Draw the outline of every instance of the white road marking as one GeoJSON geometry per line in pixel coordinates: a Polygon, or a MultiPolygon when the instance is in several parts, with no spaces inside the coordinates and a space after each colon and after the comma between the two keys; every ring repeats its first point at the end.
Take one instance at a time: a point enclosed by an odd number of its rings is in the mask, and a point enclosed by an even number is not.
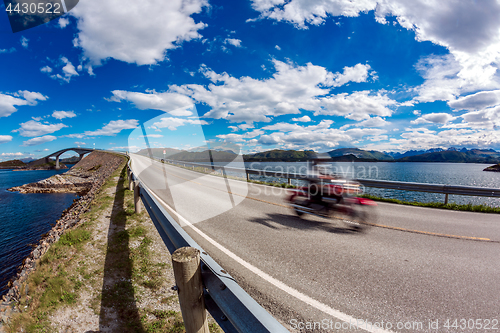
{"type": "MultiPolygon", "coordinates": [[[[154,192],[150,190],[156,199],[193,230],[210,243],[231,258],[252,272],[281,290],[311,306],[325,313],[346,323],[361,323],[361,319],[355,318],[318,301],[308,296],[278,280],[256,267],[241,258],[220,244],[197,228],[191,223],[176,212],[154,192]]],[[[382,328],[365,326],[362,325],[357,327],[358,328],[368,332],[379,333],[392,333],[394,332],[382,328]]]]}

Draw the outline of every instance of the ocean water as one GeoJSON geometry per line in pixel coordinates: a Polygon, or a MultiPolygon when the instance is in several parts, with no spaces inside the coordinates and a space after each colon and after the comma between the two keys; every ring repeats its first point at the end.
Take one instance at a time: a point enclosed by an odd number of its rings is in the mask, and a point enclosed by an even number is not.
{"type": "MultiPolygon", "coordinates": [[[[438,184],[470,186],[492,188],[500,188],[500,173],[483,171],[489,164],[457,163],[431,163],[409,162],[405,163],[373,162],[335,162],[327,165],[329,171],[351,179],[369,179],[438,184]]],[[[388,198],[393,198],[408,201],[431,202],[444,202],[444,194],[370,188],[366,188],[366,193],[388,198]]],[[[306,174],[308,167],[306,162],[245,162],[245,168],[252,169],[306,174]]],[[[470,204],[485,204],[495,207],[500,207],[500,198],[449,195],[449,203],[470,204]]],[[[267,181],[287,182],[283,179],[250,175],[251,179],[267,181]]],[[[292,180],[292,184],[297,185],[302,183],[297,180],[292,180]]]]}
{"type": "Polygon", "coordinates": [[[60,218],[62,212],[72,204],[73,200],[77,198],[77,194],[22,194],[15,192],[10,192],[5,189],[41,180],[56,174],[63,173],[68,170],[21,171],[0,170],[0,296],[6,293],[7,282],[16,274],[17,268],[32,249],[31,244],[36,244],[44,233],[48,232],[56,220],[60,218]]]}

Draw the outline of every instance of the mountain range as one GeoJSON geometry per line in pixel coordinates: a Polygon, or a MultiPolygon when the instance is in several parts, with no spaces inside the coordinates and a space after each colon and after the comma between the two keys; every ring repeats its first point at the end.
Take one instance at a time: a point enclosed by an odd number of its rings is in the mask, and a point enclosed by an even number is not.
{"type": "MultiPolygon", "coordinates": [[[[244,161],[249,162],[259,161],[262,162],[295,162],[306,161],[315,157],[328,158],[333,161],[360,162],[440,162],[463,163],[500,163],[500,152],[491,149],[487,150],[473,149],[458,149],[453,147],[446,150],[440,148],[436,148],[427,150],[413,150],[403,153],[383,152],[372,150],[364,150],[357,148],[342,148],[319,154],[311,150],[281,150],[277,149],[258,153],[243,155],[244,161]]],[[[188,162],[210,162],[211,159],[216,162],[228,162],[233,160],[236,156],[233,150],[214,150],[192,151],[179,150],[171,148],[153,148],[149,149],[143,149],[137,153],[146,156],[150,154],[154,157],[160,159],[164,158],[188,162]]]]}

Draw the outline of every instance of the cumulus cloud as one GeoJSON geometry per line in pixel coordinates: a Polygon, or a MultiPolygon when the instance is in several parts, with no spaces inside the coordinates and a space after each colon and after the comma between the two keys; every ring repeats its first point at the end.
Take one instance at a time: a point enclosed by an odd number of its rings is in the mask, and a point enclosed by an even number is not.
{"type": "Polygon", "coordinates": [[[307,116],[305,116],[298,118],[292,118],[292,121],[305,122],[310,122],[311,120],[311,118],[310,117],[306,115],[307,116]]]}
{"type": "Polygon", "coordinates": [[[41,71],[46,73],[49,74],[51,78],[56,80],[60,80],[60,82],[64,82],[68,83],[70,82],[72,77],[75,76],[79,76],[79,74],[76,69],[75,67],[66,57],[62,56],[58,65],[56,66],[61,67],[62,67],[61,71],[63,72],[56,74],[54,74],[50,75],[53,71],[53,69],[48,66],[41,68],[41,71]]]}
{"type": "Polygon", "coordinates": [[[0,135],[0,144],[5,143],[12,141],[13,137],[9,135],[0,135]]]}
{"type": "Polygon", "coordinates": [[[458,110],[482,110],[489,107],[500,105],[500,90],[495,90],[491,91],[484,91],[462,97],[448,103],[451,108],[458,110]]]}
{"type": "Polygon", "coordinates": [[[61,29],[63,29],[70,23],[68,18],[63,17],[58,20],[58,24],[61,29]]]}
{"type": "Polygon", "coordinates": [[[249,77],[234,78],[226,73],[219,74],[202,65],[201,72],[213,82],[206,87],[201,85],[191,84],[180,86],[170,86],[170,91],[191,97],[195,101],[209,105],[212,109],[203,117],[219,119],[223,118],[235,122],[269,122],[271,117],[287,114],[299,114],[303,110],[314,111],[318,114],[332,114],[344,116],[352,116],[352,119],[363,119],[373,112],[377,115],[384,116],[392,114],[390,110],[385,107],[395,103],[386,96],[380,94],[372,96],[367,92],[354,93],[352,104],[356,104],[353,99],[359,98],[370,104],[357,103],[358,108],[339,111],[335,109],[340,103],[337,99],[352,99],[345,95],[336,96],[331,94],[332,88],[347,82],[361,82],[368,77],[358,74],[369,68],[364,65],[353,67],[353,71],[349,68],[345,68],[343,73],[331,73],[323,67],[309,63],[304,66],[300,66],[273,60],[276,71],[271,78],[260,80],[249,77]]]}
{"type": "Polygon", "coordinates": [[[52,141],[53,141],[57,139],[55,136],[47,135],[45,136],[33,138],[23,142],[23,146],[33,146],[38,145],[52,141]]]}
{"type": "Polygon", "coordinates": [[[44,124],[34,120],[30,120],[20,124],[22,127],[12,132],[19,132],[21,136],[28,137],[43,136],[43,135],[52,133],[61,129],[68,126],[61,123],[57,124],[47,124],[49,123],[44,124]]]}
{"type": "Polygon", "coordinates": [[[55,111],[52,113],[52,117],[53,117],[60,120],[61,119],[67,118],[71,118],[76,117],[76,114],[72,111],[55,111]]]}
{"type": "Polygon", "coordinates": [[[233,133],[222,135],[218,135],[217,138],[228,141],[241,142],[248,146],[258,144],[264,146],[277,146],[283,149],[313,149],[319,151],[332,149],[341,145],[349,144],[352,145],[358,143],[362,140],[371,140],[375,141],[386,140],[388,138],[382,135],[387,131],[380,129],[358,128],[347,130],[332,128],[333,120],[322,120],[319,124],[306,126],[281,122],[266,126],[248,133],[240,134],[233,133]]]}
{"type": "Polygon", "coordinates": [[[452,101],[463,94],[486,90],[498,89],[500,85],[497,69],[500,62],[500,2],[493,0],[478,1],[468,0],[431,1],[425,0],[365,0],[359,1],[333,0],[252,0],[252,6],[262,17],[291,23],[301,29],[307,29],[309,25],[320,25],[330,18],[338,16],[355,17],[364,12],[375,10],[375,19],[382,24],[388,24],[387,17],[395,17],[399,25],[414,32],[417,41],[429,41],[447,48],[451,53],[446,56],[434,56],[428,61],[424,73],[426,81],[416,92],[419,96],[414,100],[418,102],[431,102],[437,100],[452,101]]]}
{"type": "Polygon", "coordinates": [[[188,116],[193,114],[188,109],[193,103],[192,99],[182,94],[170,92],[157,93],[156,91],[150,91],[147,93],[133,92],[120,90],[112,91],[113,96],[107,100],[115,102],[127,101],[132,103],[137,108],[142,110],[149,109],[153,109],[168,112],[175,116],[188,116]]]}
{"type": "Polygon", "coordinates": [[[13,47],[9,48],[11,49],[0,49],[0,54],[5,53],[12,53],[16,51],[17,50],[13,47]]]}
{"type": "Polygon", "coordinates": [[[75,46],[82,48],[84,55],[95,65],[100,65],[102,61],[111,58],[129,63],[135,63],[139,65],[148,65],[155,64],[164,60],[168,50],[176,48],[183,42],[193,40],[201,37],[198,31],[206,27],[204,23],[196,23],[190,15],[201,12],[203,8],[209,6],[207,0],[175,0],[167,1],[159,0],[143,1],[139,2],[130,0],[113,0],[107,1],[89,0],[80,3],[70,12],[77,20],[77,27],[79,31],[74,42],[75,46]]]}
{"type": "Polygon", "coordinates": [[[384,117],[391,116],[393,112],[388,106],[397,105],[397,102],[391,99],[387,96],[380,93],[373,94],[369,91],[360,91],[350,94],[344,93],[322,99],[323,108],[315,112],[315,115],[328,115],[343,116],[349,119],[361,121],[362,120],[367,119],[372,115],[384,117]]]}
{"type": "Polygon", "coordinates": [[[37,105],[38,101],[43,101],[49,98],[38,92],[22,91],[18,91],[17,93],[9,94],[4,94],[0,93],[0,117],[6,117],[17,111],[16,106],[28,105],[32,106],[37,105]]]}
{"type": "Polygon", "coordinates": [[[1,156],[15,157],[24,156],[24,154],[20,152],[16,152],[18,153],[2,153],[1,156]]]}
{"type": "Polygon", "coordinates": [[[29,39],[25,38],[27,37],[22,36],[21,39],[21,44],[23,47],[23,48],[27,49],[29,45],[28,46],[29,39]]]}
{"type": "Polygon", "coordinates": [[[413,124],[423,124],[428,123],[441,124],[445,124],[451,121],[456,119],[456,117],[454,117],[447,113],[432,113],[421,116],[417,119],[413,121],[410,122],[413,124]]]}
{"type": "Polygon", "coordinates": [[[360,127],[383,127],[388,125],[391,124],[384,119],[380,117],[373,117],[368,119],[367,119],[356,124],[355,125],[355,126],[360,127]]]}
{"type": "Polygon", "coordinates": [[[162,117],[160,122],[156,122],[151,126],[149,128],[157,130],[163,128],[167,128],[172,131],[177,129],[178,127],[183,126],[188,124],[197,125],[205,125],[209,124],[206,121],[195,119],[178,118],[170,117],[164,117],[163,119],[162,117]]]}
{"type": "Polygon", "coordinates": [[[138,120],[132,119],[127,120],[117,120],[111,121],[102,128],[98,130],[94,131],[85,131],[84,134],[86,136],[114,136],[123,130],[136,128],[139,125],[138,120]]]}
{"type": "Polygon", "coordinates": [[[225,44],[229,44],[234,46],[237,47],[241,47],[241,40],[232,38],[226,38],[224,41],[225,44]]]}

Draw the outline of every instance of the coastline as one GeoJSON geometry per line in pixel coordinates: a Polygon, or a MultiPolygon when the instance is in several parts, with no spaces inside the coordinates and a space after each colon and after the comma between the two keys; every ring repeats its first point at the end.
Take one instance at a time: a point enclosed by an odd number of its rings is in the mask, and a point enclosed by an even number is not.
{"type": "MultiPolygon", "coordinates": [[[[110,153],[98,152],[94,152],[82,160],[66,173],[70,172],[73,168],[77,169],[91,170],[91,174],[87,175],[86,180],[82,186],[82,182],[73,185],[66,183],[61,186],[48,180],[56,176],[48,178],[36,183],[32,183],[21,186],[7,189],[13,191],[20,189],[22,193],[61,193],[76,192],[81,196],[77,199],[75,199],[72,205],[64,211],[51,230],[42,236],[38,243],[24,260],[17,273],[8,283],[9,290],[2,296],[2,300],[0,304],[0,324],[7,322],[13,313],[20,312],[20,309],[16,305],[23,296],[28,296],[29,289],[26,282],[30,274],[34,272],[39,263],[40,258],[47,252],[52,244],[58,241],[65,231],[74,227],[80,222],[80,215],[85,212],[105,181],[123,162],[125,158],[121,156],[110,153]],[[50,189],[51,183],[54,188],[50,189]]],[[[3,329],[0,325],[0,333],[3,329]]]]}

